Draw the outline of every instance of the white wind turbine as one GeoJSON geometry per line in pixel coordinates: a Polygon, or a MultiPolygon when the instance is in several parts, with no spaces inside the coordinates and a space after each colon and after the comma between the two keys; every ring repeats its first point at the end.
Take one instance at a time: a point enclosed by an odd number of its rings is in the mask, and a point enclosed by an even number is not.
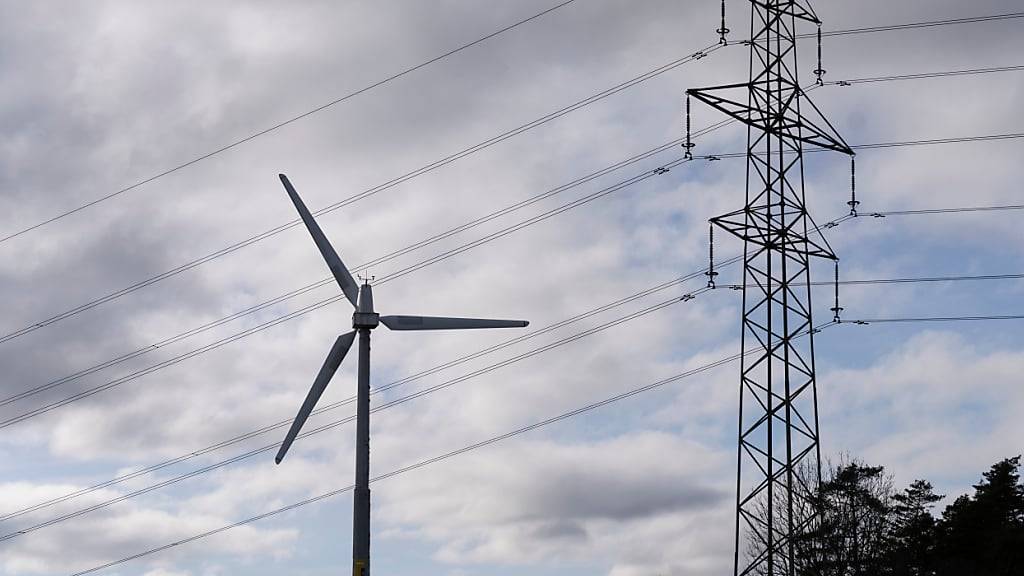
{"type": "Polygon", "coordinates": [[[523,327],[528,326],[528,321],[393,315],[380,316],[374,308],[370,282],[358,285],[333,248],[285,175],[280,173],[281,181],[343,292],[355,309],[352,321],[353,330],[338,337],[331,349],[277,454],[275,460],[279,465],[353,343],[357,332],[359,337],[355,480],[353,520],[353,576],[370,576],[370,554],[369,426],[370,334],[380,323],[392,330],[438,330],[523,327]]]}

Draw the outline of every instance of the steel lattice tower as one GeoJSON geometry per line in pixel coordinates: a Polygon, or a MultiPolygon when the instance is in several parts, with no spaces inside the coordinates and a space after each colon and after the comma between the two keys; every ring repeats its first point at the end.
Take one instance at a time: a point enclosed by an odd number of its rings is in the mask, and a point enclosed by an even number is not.
{"type": "Polygon", "coordinates": [[[793,575],[799,573],[817,517],[812,490],[796,472],[805,465],[821,474],[810,279],[810,258],[838,259],[807,212],[804,189],[803,145],[855,154],[799,87],[797,68],[797,24],[820,25],[820,21],[806,0],[751,0],[751,13],[749,82],[690,90],[686,93],[747,125],[747,159],[746,204],[744,208],[712,219],[712,224],[744,240],[742,349],[748,351],[741,362],[737,487],[735,575],[793,575]]]}

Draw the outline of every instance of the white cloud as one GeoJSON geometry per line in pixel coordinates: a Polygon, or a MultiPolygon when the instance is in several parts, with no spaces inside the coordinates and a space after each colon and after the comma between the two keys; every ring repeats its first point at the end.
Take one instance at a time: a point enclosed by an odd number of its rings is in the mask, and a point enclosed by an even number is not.
{"type": "MultiPolygon", "coordinates": [[[[19,5],[17,18],[0,18],[0,160],[0,231],[17,230],[349,92],[551,4],[549,2],[441,3],[165,4],[19,5]]],[[[2,333],[18,329],[295,218],[275,174],[287,171],[313,209],[333,203],[714,42],[716,4],[654,1],[574,3],[556,13],[282,129],[0,246],[0,294],[6,302],[2,333]]],[[[547,573],[712,574],[727,569],[731,552],[735,371],[732,365],[522,438],[379,484],[374,490],[378,537],[409,543],[398,556],[374,559],[382,571],[405,562],[474,575],[522,562],[547,573]]],[[[538,328],[705,266],[707,218],[740,206],[744,183],[741,159],[688,165],[376,288],[384,312],[522,317],[538,328]]],[[[335,335],[349,329],[348,306],[339,303],[10,428],[0,437],[0,507],[27,505],[293,416],[335,335]]],[[[907,478],[921,474],[960,491],[992,461],[1020,451],[1019,330],[1002,324],[987,333],[913,335],[878,326],[834,328],[819,337],[825,449],[849,448],[907,478]]],[[[746,67],[743,49],[734,46],[493,147],[319,218],[345,260],[357,265],[680,136],[682,91],[689,87],[742,80],[746,67]]],[[[736,352],[740,295],[722,289],[373,416],[373,471],[382,472],[498,434],[736,352]]],[[[322,278],[328,273],[303,228],[295,228],[0,346],[0,395],[6,396],[170,337],[322,278]]],[[[269,454],[19,539],[3,550],[4,573],[48,574],[95,565],[350,483],[352,429],[346,426],[300,441],[284,465],[274,467],[269,454]]],[[[1011,74],[820,89],[812,95],[851,143],[1017,131],[1020,75],[1011,74]]],[[[1005,271],[1022,263],[1016,217],[986,216],[851,221],[829,233],[848,278],[1005,271]]],[[[1016,202],[1021,172],[1013,143],[862,152],[857,162],[863,210],[1016,202]]],[[[1005,22],[918,31],[826,38],[827,79],[1006,64],[1023,38],[1005,22]]],[[[125,574],[279,573],[272,551],[291,555],[289,567],[314,574],[337,562],[337,543],[321,540],[314,505],[309,518],[285,515],[122,567],[125,574]]],[[[1019,287],[977,285],[843,288],[849,317],[1009,310],[1019,302],[1019,287]]],[[[513,333],[390,334],[374,334],[375,386],[512,337],[513,333]]],[[[337,293],[330,285],[0,410],[3,418],[119,377],[337,293]]],[[[896,4],[877,1],[819,6],[827,29],[1007,11],[1007,2],[896,4]]],[[[372,269],[380,277],[656,166],[682,152],[676,149],[372,269]]],[[[376,397],[375,403],[430,386],[703,285],[700,279],[376,397]]],[[[819,222],[846,210],[848,167],[845,159],[808,154],[808,195],[819,222]]],[[[281,438],[280,430],[128,484],[135,489],[281,438]]],[[[744,131],[732,126],[700,140],[700,153],[741,151],[744,131]]],[[[344,399],[354,393],[355,355],[340,370],[322,402],[344,399]]],[[[114,486],[68,504],[61,512],[125,493],[114,486]]],[[[746,9],[730,7],[734,41],[741,36],[746,9]]],[[[718,235],[718,258],[737,253],[739,243],[718,235]]],[[[716,112],[695,106],[695,127],[719,120],[716,112]]],[[[826,314],[831,297],[823,287],[814,310],[826,314]]],[[[310,422],[317,424],[349,415],[347,406],[310,422]]],[[[738,268],[723,270],[722,282],[736,282],[738,268]]]]}

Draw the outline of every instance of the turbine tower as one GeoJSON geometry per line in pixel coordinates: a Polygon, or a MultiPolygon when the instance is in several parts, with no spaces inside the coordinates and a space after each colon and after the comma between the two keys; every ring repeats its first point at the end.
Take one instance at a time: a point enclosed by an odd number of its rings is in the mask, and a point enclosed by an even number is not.
{"type": "Polygon", "coordinates": [[[528,321],[418,316],[381,316],[375,311],[371,287],[368,281],[359,286],[341,260],[285,175],[280,173],[280,178],[289,196],[343,292],[355,309],[352,321],[353,330],[338,337],[332,347],[275,458],[277,465],[281,462],[353,343],[357,332],[359,336],[355,478],[353,514],[353,576],[370,576],[370,519],[369,452],[370,333],[381,323],[391,330],[440,330],[525,327],[528,321]]]}
{"type": "MultiPolygon", "coordinates": [[[[712,223],[744,241],[742,351],[753,344],[753,351],[741,359],[734,574],[768,576],[797,574],[797,566],[810,560],[813,532],[817,524],[813,488],[803,483],[797,467],[810,466],[820,480],[821,471],[810,279],[811,257],[839,260],[807,212],[804,190],[803,146],[807,144],[853,156],[853,152],[799,86],[797,70],[797,24],[818,25],[822,25],[807,0],[751,0],[749,82],[689,90],[686,94],[747,125],[747,169],[746,204],[742,209],[712,219],[712,223]]],[[[824,74],[820,64],[814,74],[824,74]]]]}

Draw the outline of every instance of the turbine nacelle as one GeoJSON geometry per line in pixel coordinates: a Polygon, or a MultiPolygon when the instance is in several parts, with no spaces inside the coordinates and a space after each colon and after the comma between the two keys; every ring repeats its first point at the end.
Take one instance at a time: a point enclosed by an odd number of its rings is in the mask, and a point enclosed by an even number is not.
{"type": "Polygon", "coordinates": [[[373,302],[372,288],[368,281],[360,287],[355,312],[353,313],[352,324],[353,329],[375,329],[379,324],[379,315],[374,311],[373,302]]]}

